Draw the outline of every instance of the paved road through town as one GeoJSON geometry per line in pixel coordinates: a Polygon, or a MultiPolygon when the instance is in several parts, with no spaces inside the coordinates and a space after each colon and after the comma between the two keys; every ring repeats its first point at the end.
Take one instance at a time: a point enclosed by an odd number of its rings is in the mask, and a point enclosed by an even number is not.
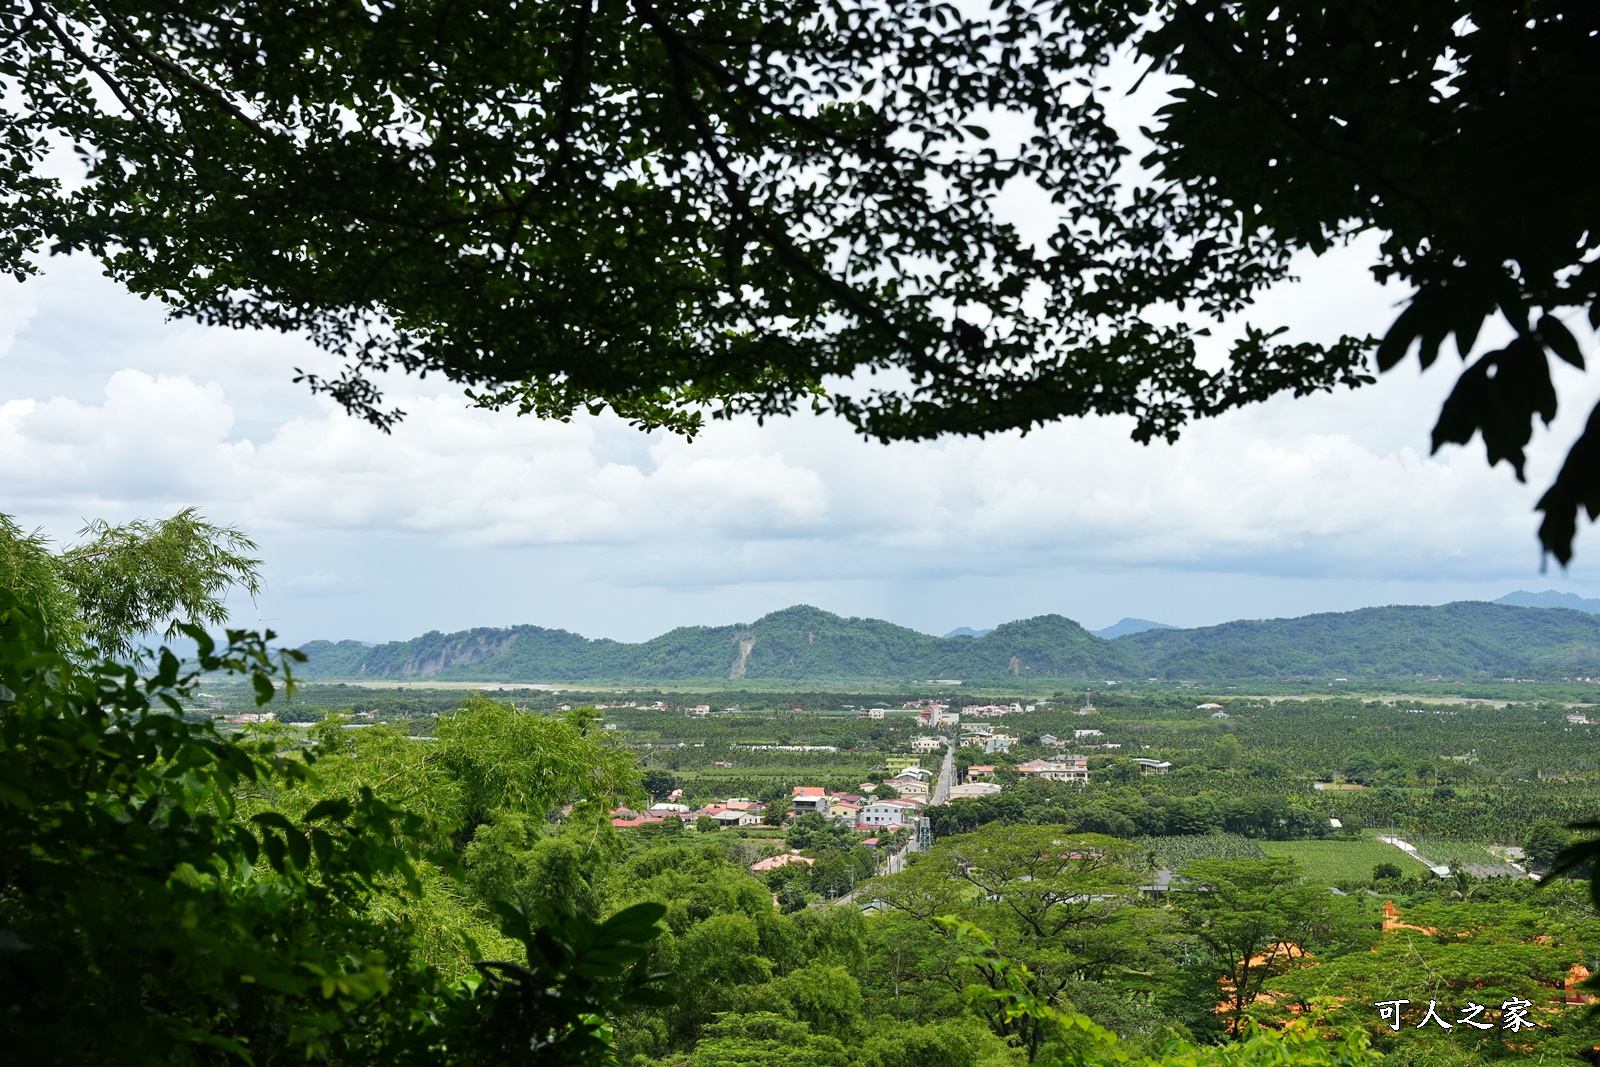
{"type": "Polygon", "coordinates": [[[946,739],[947,749],[939,776],[930,800],[930,806],[945,803],[948,799],[948,794],[954,778],[953,758],[954,752],[954,741],[946,739]]]}
{"type": "MultiPolygon", "coordinates": [[[[947,747],[941,769],[929,801],[930,806],[947,802],[949,791],[955,776],[953,760],[955,746],[952,739],[947,739],[947,747]]],[[[880,874],[890,875],[900,873],[904,868],[908,854],[917,848],[917,828],[913,825],[908,831],[908,839],[904,845],[889,854],[880,874]]],[[[855,899],[857,890],[853,890],[841,898],[836,903],[852,903],[855,899]]],[[[817,906],[820,901],[811,906],[817,906]]]]}

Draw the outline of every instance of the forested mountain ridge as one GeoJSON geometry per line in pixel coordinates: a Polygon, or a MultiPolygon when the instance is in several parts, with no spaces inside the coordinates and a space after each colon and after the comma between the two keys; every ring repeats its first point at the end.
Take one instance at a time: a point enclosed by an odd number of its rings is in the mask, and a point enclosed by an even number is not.
{"type": "Polygon", "coordinates": [[[1210,679],[1262,679],[1333,674],[1371,677],[1436,676],[1553,677],[1600,670],[1600,617],[1568,609],[1526,608],[1494,603],[1463,601],[1434,607],[1388,606],[1286,619],[1238,621],[1190,630],[1153,630],[1118,638],[1114,643],[1127,649],[1147,669],[1147,677],[1210,679]]]}
{"type": "Polygon", "coordinates": [[[1105,641],[1058,614],[1006,623],[981,636],[936,637],[878,619],[843,617],[809,606],[788,607],[747,624],[713,627],[682,627],[636,645],[534,626],[430,634],[372,647],[353,641],[308,643],[304,677],[320,679],[423,679],[516,682],[607,680],[774,679],[925,679],[998,680],[1025,674],[1035,678],[1281,679],[1327,675],[1378,677],[1430,676],[1559,677],[1600,671],[1600,617],[1565,609],[1526,608],[1479,602],[1460,602],[1434,607],[1391,606],[1286,619],[1240,621],[1194,629],[1153,629],[1105,641]]]}
{"type": "Polygon", "coordinates": [[[768,614],[753,623],[718,627],[682,627],[640,644],[588,639],[567,631],[531,626],[427,634],[411,640],[370,647],[354,642],[315,641],[303,646],[310,659],[301,672],[308,678],[427,678],[493,681],[702,679],[723,677],[763,679],[868,678],[998,678],[1027,672],[1039,677],[1128,676],[1135,666],[1118,646],[1094,637],[1073,621],[1054,614],[1006,624],[980,637],[940,638],[877,619],[843,617],[808,606],[796,606],[768,614]]]}

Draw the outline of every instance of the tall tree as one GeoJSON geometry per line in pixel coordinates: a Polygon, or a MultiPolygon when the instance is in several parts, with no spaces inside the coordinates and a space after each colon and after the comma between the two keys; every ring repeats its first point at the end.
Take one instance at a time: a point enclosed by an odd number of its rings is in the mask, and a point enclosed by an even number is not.
{"type": "Polygon", "coordinates": [[[1302,884],[1298,867],[1287,859],[1259,860],[1200,860],[1182,867],[1171,897],[1183,930],[1194,938],[1201,950],[1193,957],[1202,1002],[1194,1006],[1200,1014],[1217,1014],[1226,1022],[1230,1035],[1239,1036],[1248,1010],[1269,981],[1304,965],[1312,951],[1343,951],[1362,941],[1363,920],[1357,909],[1331,894],[1327,887],[1302,884]]]}
{"type": "MultiPolygon", "coordinates": [[[[303,751],[280,753],[271,738],[225,737],[173,714],[194,696],[200,679],[164,649],[155,672],[142,678],[135,667],[63,656],[35,607],[0,589],[0,1043],[11,1057],[57,1064],[373,1063],[488,1064],[534,1052],[543,1063],[596,1067],[612,1060],[605,1019],[632,1005],[666,1003],[643,964],[665,908],[647,901],[598,921],[566,912],[559,901],[500,909],[508,945],[522,958],[475,961],[476,982],[453,981],[427,959],[428,917],[408,914],[404,902],[421,896],[428,858],[452,855],[435,821],[337,775],[321,781],[303,751]],[[265,797],[299,797],[321,786],[316,802],[274,807],[265,797]]],[[[264,704],[275,696],[274,678],[290,683],[261,636],[234,632],[224,648],[190,625],[200,667],[245,675],[264,704]]],[[[569,743],[562,762],[589,788],[603,788],[603,774],[584,774],[569,743]]],[[[519,791],[489,791],[516,800],[562,786],[547,779],[519,791]]],[[[469,797],[489,775],[476,774],[463,783],[469,797]]]]}
{"type": "MultiPolygon", "coordinates": [[[[1600,322],[1600,192],[1556,148],[1595,139],[1600,16],[1586,0],[1307,3],[1000,0],[981,15],[970,5],[871,0],[617,0],[477,6],[419,0],[297,8],[205,0],[39,0],[0,11],[0,268],[25,276],[41,250],[89,252],[130,288],[202,322],[302,332],[346,362],[338,376],[301,376],[382,427],[396,420],[373,381],[384,368],[440,373],[470,386],[479,403],[560,418],[609,406],[638,424],[695,433],[705,412],[774,415],[814,405],[883,440],[997,432],[1095,412],[1132,415],[1136,439],[1173,438],[1186,422],[1271,396],[1367,383],[1368,338],[1283,343],[1274,324],[1240,325],[1222,371],[1197,364],[1194,338],[1286,274],[1289,255],[1374,229],[1385,239],[1377,274],[1415,286],[1415,295],[1375,353],[1379,369],[1394,366],[1414,342],[1426,366],[1452,332],[1464,357],[1497,312],[1515,336],[1468,366],[1434,428],[1435,447],[1483,436],[1489,459],[1522,470],[1533,421],[1557,410],[1548,357],[1585,362],[1565,315],[1583,306],[1600,322]],[[1126,187],[1126,148],[1106,119],[1099,82],[1110,58],[1131,46],[1183,83],[1153,129],[1157,180],[1126,187]],[[1012,195],[1054,207],[1024,233],[1000,207],[1012,195]],[[63,183],[50,152],[66,143],[83,171],[63,183]]],[[[1541,502],[1545,548],[1567,561],[1580,508],[1600,515],[1600,413],[1541,502]]]]}
{"type": "MultiPolygon", "coordinates": [[[[1600,191],[1585,169],[1562,157],[1563,146],[1595,143],[1600,130],[1600,9],[1584,0],[1453,0],[1421,4],[1355,0],[1334,4],[1264,0],[1186,0],[1171,6],[1159,29],[1141,40],[1140,49],[1185,83],[1153,132],[1158,148],[1147,161],[1163,175],[1200,187],[1230,203],[1251,236],[1321,252],[1361,232],[1376,231],[1383,239],[1374,275],[1412,286],[1415,292],[1375,352],[1380,371],[1396,365],[1414,345],[1426,369],[1451,333],[1466,367],[1432,431],[1435,449],[1481,436],[1490,462],[1508,461],[1521,479],[1535,415],[1548,424],[1558,410],[1549,357],[1584,367],[1580,345],[1564,319],[1587,307],[1589,323],[1600,327],[1600,191]],[[1487,320],[1497,315],[1513,335],[1508,343],[1481,353],[1475,344],[1487,320]]],[[[1570,558],[1578,509],[1600,515],[1600,413],[1598,407],[1542,501],[1542,545],[1564,563],[1570,558]]]]}
{"type": "Polygon", "coordinates": [[[768,416],[814,403],[881,439],[999,431],[1090,412],[1132,414],[1139,439],[1174,435],[1186,420],[1270,395],[1362,381],[1362,342],[1348,338],[1326,351],[1274,342],[1268,330],[1247,331],[1224,372],[1199,367],[1192,325],[1158,325],[1150,309],[1171,302],[1208,316],[1241,309],[1254,290],[1284,276],[1285,256],[1246,234],[1203,188],[1119,186],[1124,147],[1107,121],[1095,78],[1138,30],[1149,0],[1063,6],[1047,0],[1008,0],[989,9],[887,0],[605,0],[484,6],[408,0],[374,6],[346,0],[309,9],[203,0],[41,0],[0,10],[5,137],[0,138],[0,266],[25,275],[38,248],[93,253],[126,285],[202,322],[301,331],[348,361],[342,377],[308,380],[382,426],[393,422],[372,379],[384,367],[443,374],[473,387],[483,403],[559,417],[608,405],[640,423],[695,430],[703,403],[768,416]],[[1023,233],[998,207],[1014,191],[1057,205],[1040,233],[1023,233]],[[44,164],[51,143],[77,149],[85,181],[62,184],[44,164]],[[889,369],[900,373],[846,389],[828,380],[889,369]]]}
{"type": "Polygon", "coordinates": [[[0,587],[37,611],[63,648],[81,647],[105,657],[128,657],[141,636],[158,634],[167,641],[177,636],[181,622],[217,626],[229,621],[225,597],[234,588],[253,596],[260,591],[259,560],[250,555],[257,545],[237,529],[208,523],[193,507],[162,521],[137,520],[117,526],[97,519],[80,530],[81,541],[57,551],[39,533],[25,534],[11,517],[0,513],[0,587]]]}
{"type": "MultiPolygon", "coordinates": [[[[978,832],[940,840],[933,851],[903,873],[874,882],[863,894],[878,897],[895,909],[943,931],[952,915],[988,929],[999,955],[1026,968],[1023,980],[1031,994],[1048,1004],[1071,1001],[1074,984],[1116,979],[1149,955],[1148,925],[1159,918],[1152,910],[1134,907],[1143,857],[1128,843],[1099,835],[1074,833],[1062,826],[1004,826],[992,823],[978,832]]],[[[973,972],[950,964],[948,949],[928,954],[916,984],[961,988],[974,979],[991,990],[1001,990],[1015,975],[1004,968],[979,963],[973,972]]],[[[1047,1033],[1035,1020],[1010,1018],[994,1002],[982,1005],[995,1034],[1017,1042],[1034,1059],[1047,1033]]]]}

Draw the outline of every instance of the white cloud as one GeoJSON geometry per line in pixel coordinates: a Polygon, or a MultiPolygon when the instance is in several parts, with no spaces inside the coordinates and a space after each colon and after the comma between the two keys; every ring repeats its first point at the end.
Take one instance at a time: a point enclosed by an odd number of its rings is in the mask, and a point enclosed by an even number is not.
{"type": "MultiPolygon", "coordinates": [[[[1596,385],[1562,367],[1563,417],[1552,432],[1536,434],[1526,487],[1484,465],[1479,444],[1427,456],[1427,430],[1455,376],[1449,365],[1422,376],[1407,365],[1357,393],[1275,402],[1192,427],[1176,446],[1132,444],[1124,419],[1058,423],[1030,434],[876,446],[830,418],[713,424],[697,442],[637,433],[607,416],[557,425],[468,409],[456,391],[427,382],[391,381],[393,398],[410,416],[388,437],[289,384],[293,365],[325,367],[327,357],[290,338],[174,325],[74,262],[41,280],[0,369],[0,507],[63,535],[85,517],[159,516],[191,503],[262,538],[281,628],[305,635],[391,637],[430,627],[524,620],[639,636],[682,622],[746,617],[798,600],[894,617],[932,631],[1053,609],[1104,624],[1125,613],[1189,623],[1248,613],[1321,610],[1380,599],[1446,597],[1542,582],[1594,595],[1587,556],[1600,554],[1600,537],[1580,536],[1579,571],[1540,578],[1531,507],[1587,415],[1596,385]]],[[[1354,258],[1316,264],[1309,297],[1277,292],[1260,321],[1300,317],[1314,329],[1382,330],[1392,312],[1389,295],[1361,285],[1354,258]]]]}
{"type": "Polygon", "coordinates": [[[1408,447],[1378,451],[1348,433],[1262,431],[1275,413],[1242,414],[1196,427],[1177,446],[1132,444],[1122,419],[1059,424],[1030,435],[883,447],[863,442],[832,421],[798,420],[761,429],[752,423],[716,424],[695,444],[659,435],[636,463],[604,460],[605,438],[631,432],[611,418],[547,424],[469,409],[454,392],[402,398],[410,416],[388,437],[326,404],[281,424],[261,443],[235,437],[233,404],[219,384],[125,369],[110,375],[98,405],[60,397],[13,400],[0,409],[0,489],[45,511],[158,510],[196,501],[249,529],[406,530],[461,546],[577,545],[649,546],[667,558],[703,556],[703,566],[758,579],[815,567],[816,552],[729,550],[746,542],[791,542],[847,554],[857,566],[924,567],[932,555],[951,565],[1030,567],[1042,559],[1120,566],[1195,565],[1251,569],[1256,559],[1316,570],[1344,562],[1396,575],[1501,553],[1529,536],[1527,512],[1483,503],[1525,496],[1471,452],[1456,450],[1431,459],[1408,447]]]}

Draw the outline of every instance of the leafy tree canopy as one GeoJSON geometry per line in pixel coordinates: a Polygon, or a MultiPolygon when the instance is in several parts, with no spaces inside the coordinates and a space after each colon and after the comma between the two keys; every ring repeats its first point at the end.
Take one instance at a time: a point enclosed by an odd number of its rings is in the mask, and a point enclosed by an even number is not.
{"type": "Polygon", "coordinates": [[[768,416],[812,401],[881,439],[998,431],[1091,412],[1132,414],[1140,440],[1173,435],[1186,420],[1274,394],[1362,382],[1364,342],[1346,337],[1327,350],[1274,343],[1270,330],[1247,330],[1222,373],[1196,364],[1193,325],[1158,325],[1151,308],[1174,303],[1209,317],[1241,309],[1255,290],[1285,276],[1284,252],[1241,228],[1236,214],[1201,186],[1120,187],[1117,172],[1128,151],[1108,123],[1095,78],[1139,29],[1149,0],[1074,5],[1008,0],[981,14],[959,5],[863,0],[541,3],[476,7],[420,1],[307,9],[183,0],[159,5],[116,3],[40,3],[2,13],[5,136],[0,148],[5,270],[27,274],[38,248],[93,253],[126,285],[202,322],[301,331],[348,361],[342,377],[308,380],[381,426],[392,422],[371,376],[385,367],[440,373],[474,387],[481,402],[556,417],[608,405],[639,423],[694,431],[703,402],[768,416]],[[996,206],[1012,192],[1056,205],[1042,238],[1021,234],[996,206]],[[86,181],[62,184],[44,166],[48,145],[64,139],[78,150],[86,181]],[[824,379],[865,370],[898,372],[861,389],[824,393],[824,379]]]}
{"type": "MultiPolygon", "coordinates": [[[[1600,192],[1582,168],[1562,164],[1558,145],[1592,143],[1600,128],[1592,102],[1600,93],[1600,11],[1582,0],[1540,0],[1525,4],[1470,0],[1421,5],[1358,0],[1333,4],[1240,0],[1175,3],[1162,27],[1140,41],[1140,49],[1185,83],[1153,132],[1158,148],[1146,162],[1164,175],[1205,189],[1239,210],[1245,233],[1319,252],[1369,229],[1384,237],[1375,275],[1416,289],[1375,354],[1380,371],[1395,366],[1415,343],[1422,367],[1430,366],[1451,333],[1464,360],[1471,356],[1486,321],[1497,314],[1514,335],[1508,344],[1475,356],[1446,402],[1432,434],[1435,448],[1481,436],[1491,463],[1507,460],[1521,479],[1535,415],[1548,424],[1558,409],[1548,356],[1584,367],[1580,344],[1562,318],[1587,305],[1590,324],[1600,325],[1600,192]]],[[[1546,550],[1567,562],[1579,507],[1600,515],[1600,412],[1598,408],[1539,507],[1546,515],[1539,534],[1546,550]]]]}
{"type": "MultiPolygon", "coordinates": [[[[695,432],[705,410],[778,415],[809,403],[882,440],[1007,430],[1092,412],[1132,415],[1138,440],[1175,436],[1185,422],[1262,398],[1365,383],[1370,338],[1282,344],[1271,325],[1241,327],[1220,372],[1198,365],[1194,339],[1285,274],[1294,250],[1322,251],[1365,229],[1384,235],[1377,275],[1416,287],[1375,356],[1387,370],[1416,342],[1426,367],[1450,333],[1469,356],[1487,319],[1498,312],[1515,337],[1472,362],[1440,414],[1434,446],[1483,437],[1489,458],[1521,468],[1535,415],[1549,422],[1558,406],[1547,357],[1585,362],[1563,313],[1587,305],[1596,320],[1600,193],[1553,146],[1593,140],[1600,52],[1596,10],[1584,1],[1294,4],[1263,0],[998,2],[987,9],[883,0],[600,0],[473,7],[420,0],[301,8],[175,0],[160,5],[50,0],[1,12],[0,268],[25,276],[41,250],[90,252],[128,287],[204,322],[302,332],[346,361],[336,378],[302,377],[382,427],[393,423],[373,376],[391,366],[466,382],[480,403],[561,418],[609,406],[638,424],[695,432]],[[1132,47],[1181,83],[1152,129],[1155,180],[1124,187],[1127,149],[1107,121],[1099,81],[1111,56],[1132,47]],[[1003,217],[1001,197],[1053,205],[1036,238],[1003,217]],[[65,142],[77,150],[83,181],[61,182],[49,150],[65,142]]],[[[1600,515],[1600,417],[1541,502],[1545,548],[1568,560],[1579,508],[1600,515]]]]}
{"type": "MultiPolygon", "coordinates": [[[[642,964],[664,906],[650,903],[623,910],[599,923],[547,902],[534,915],[502,905],[503,928],[524,959],[479,961],[479,982],[450,982],[425,960],[410,923],[396,919],[385,896],[418,896],[430,855],[450,856],[425,819],[364,788],[327,795],[304,811],[262,806],[261,795],[315,785],[314,761],[278,753],[272,738],[222,737],[175,714],[198,684],[165,649],[150,677],[110,661],[87,667],[59,654],[39,613],[0,588],[0,927],[6,934],[0,961],[0,1039],[14,1056],[60,1064],[371,1062],[498,1063],[513,1049],[537,1048],[546,1062],[576,1065],[610,1062],[601,1018],[628,1005],[664,1003],[642,964]]],[[[264,702],[272,698],[278,669],[262,637],[233,632],[220,648],[199,627],[187,626],[201,668],[246,674],[264,702]]]]}
{"type": "Polygon", "coordinates": [[[67,649],[89,650],[107,657],[130,656],[136,638],[159,631],[167,641],[179,635],[181,621],[217,626],[229,621],[224,596],[233,587],[255,596],[260,587],[254,543],[237,529],[210,524],[192,507],[160,522],[134,521],[117,527],[98,519],[80,530],[81,541],[57,552],[40,533],[26,534],[11,517],[0,513],[0,587],[35,611],[54,639],[67,649]]]}

